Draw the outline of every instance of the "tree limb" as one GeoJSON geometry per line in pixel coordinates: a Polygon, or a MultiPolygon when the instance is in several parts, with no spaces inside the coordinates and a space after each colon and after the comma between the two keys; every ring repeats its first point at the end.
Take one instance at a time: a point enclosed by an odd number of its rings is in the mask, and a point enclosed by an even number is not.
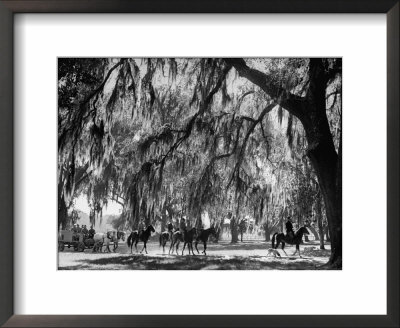
{"type": "Polygon", "coordinates": [[[238,72],[240,76],[244,77],[253,83],[258,86],[264,91],[278,104],[300,119],[301,119],[304,114],[303,111],[303,103],[305,102],[305,98],[300,96],[294,95],[284,88],[273,81],[269,76],[264,73],[252,68],[248,67],[243,58],[226,58],[225,61],[229,64],[233,66],[238,72]]]}

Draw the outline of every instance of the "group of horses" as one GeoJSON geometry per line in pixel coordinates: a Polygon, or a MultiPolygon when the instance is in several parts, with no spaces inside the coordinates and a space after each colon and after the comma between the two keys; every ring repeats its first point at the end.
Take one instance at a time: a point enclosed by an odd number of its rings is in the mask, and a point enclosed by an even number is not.
{"type": "MultiPolygon", "coordinates": [[[[165,253],[165,248],[168,241],[170,241],[170,245],[168,254],[174,254],[175,251],[178,256],[178,251],[180,243],[184,243],[181,255],[182,253],[183,256],[186,245],[190,254],[195,255],[193,248],[193,243],[195,244],[195,248],[198,254],[200,253],[198,249],[198,243],[203,242],[203,254],[206,255],[207,243],[210,235],[216,236],[216,231],[213,225],[209,229],[198,229],[194,227],[184,231],[177,230],[175,231],[171,230],[165,231],[160,234],[159,241],[160,245],[163,249],[163,253],[165,253]]],[[[272,248],[277,249],[280,244],[283,252],[287,255],[285,249],[285,244],[296,245],[296,250],[293,255],[294,256],[298,252],[301,258],[300,245],[302,242],[303,235],[307,235],[310,233],[304,225],[292,235],[286,235],[283,233],[274,233],[272,240],[272,248]]],[[[138,251],[137,246],[139,242],[143,242],[143,247],[140,252],[141,254],[144,250],[147,255],[147,243],[151,235],[155,230],[154,226],[150,224],[147,228],[141,231],[136,230],[131,232],[127,240],[128,247],[130,247],[132,252],[134,244],[137,253],[138,251]]]]}
{"type": "MultiPolygon", "coordinates": [[[[187,245],[189,253],[195,255],[193,248],[193,242],[195,243],[195,247],[198,254],[200,253],[197,246],[199,242],[203,243],[203,254],[206,255],[207,244],[210,234],[216,236],[216,231],[213,225],[209,229],[198,229],[194,227],[185,231],[175,230],[177,231],[170,230],[162,232],[159,237],[160,247],[163,247],[163,253],[165,253],[165,248],[168,241],[170,241],[170,246],[168,254],[174,254],[175,250],[177,255],[178,253],[179,246],[182,241],[184,243],[182,251],[182,256],[187,245]]],[[[131,232],[127,240],[128,247],[130,247],[132,254],[133,245],[135,245],[136,252],[138,252],[137,245],[139,242],[143,242],[143,247],[140,253],[145,252],[147,255],[147,248],[146,246],[152,232],[155,232],[154,226],[150,224],[147,228],[141,231],[136,230],[131,232]]]]}

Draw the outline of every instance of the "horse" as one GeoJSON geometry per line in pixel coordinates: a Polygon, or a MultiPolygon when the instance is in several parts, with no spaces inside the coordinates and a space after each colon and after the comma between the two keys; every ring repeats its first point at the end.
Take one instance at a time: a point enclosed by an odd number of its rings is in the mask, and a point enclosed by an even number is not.
{"type": "Polygon", "coordinates": [[[172,230],[168,230],[161,233],[159,238],[160,246],[161,247],[162,245],[163,249],[163,255],[165,252],[165,247],[167,242],[171,239],[171,243],[172,242],[173,232],[172,230]]]}
{"type": "Polygon", "coordinates": [[[279,245],[282,241],[282,249],[286,256],[287,255],[284,249],[286,243],[294,245],[296,245],[296,250],[292,256],[294,256],[298,251],[301,259],[300,249],[299,246],[302,241],[303,234],[307,235],[310,233],[309,232],[305,226],[303,226],[295,233],[293,238],[287,235],[284,235],[284,233],[275,233],[272,237],[272,248],[274,249],[278,248],[279,245]],[[276,244],[275,246],[275,242],[276,240],[276,244]]]}
{"type": "Polygon", "coordinates": [[[98,252],[102,252],[103,245],[104,246],[106,246],[106,250],[104,252],[107,250],[109,251],[107,252],[111,252],[109,246],[111,242],[114,242],[114,247],[113,251],[115,252],[115,248],[116,249],[114,236],[111,236],[111,238],[109,238],[109,235],[105,233],[96,233],[93,237],[94,243],[93,248],[93,252],[100,251],[98,252]]]}
{"type": "Polygon", "coordinates": [[[128,247],[132,248],[131,249],[131,254],[132,252],[133,244],[135,243],[136,252],[138,252],[137,247],[138,242],[143,240],[144,244],[143,248],[140,253],[142,253],[144,249],[147,255],[148,254],[146,245],[148,240],[151,235],[151,232],[155,232],[155,230],[154,226],[150,224],[145,230],[141,230],[140,233],[138,230],[132,231],[127,241],[128,247]]]}
{"type": "Polygon", "coordinates": [[[193,228],[188,231],[185,231],[183,235],[180,230],[174,232],[172,235],[170,248],[169,250],[169,254],[171,254],[171,249],[173,255],[174,251],[174,245],[176,249],[176,254],[178,254],[178,250],[180,242],[184,242],[184,247],[182,251],[182,255],[183,255],[183,251],[187,243],[188,245],[189,253],[190,255],[190,249],[192,249],[192,252],[194,256],[192,243],[196,233],[196,228],[193,228]]]}
{"type": "Polygon", "coordinates": [[[178,230],[174,232],[173,231],[171,238],[171,243],[169,251],[168,255],[169,254],[171,254],[171,249],[172,251],[172,255],[174,252],[174,245],[176,245],[176,252],[178,255],[178,249],[180,242],[183,242],[183,239],[182,232],[178,230]]]}
{"type": "Polygon", "coordinates": [[[125,235],[126,235],[125,231],[117,231],[117,239],[120,240],[122,239],[122,241],[125,241],[125,235]]]}
{"type": "Polygon", "coordinates": [[[198,253],[199,253],[198,247],[197,246],[199,241],[201,241],[203,243],[204,249],[202,253],[207,256],[206,252],[208,237],[209,239],[210,234],[213,234],[216,238],[216,231],[213,225],[210,228],[206,229],[202,229],[199,234],[196,238],[195,243],[195,247],[198,253]]]}
{"type": "Polygon", "coordinates": [[[191,250],[193,255],[195,255],[193,251],[193,240],[196,236],[197,230],[194,226],[193,228],[187,231],[186,230],[183,237],[184,243],[184,245],[182,251],[182,256],[186,245],[188,245],[189,254],[190,256],[190,250],[191,250]]]}
{"type": "Polygon", "coordinates": [[[115,252],[118,247],[118,244],[119,240],[125,241],[125,232],[123,231],[117,231],[116,238],[115,235],[115,231],[112,237],[113,245],[113,252],[115,252]]]}

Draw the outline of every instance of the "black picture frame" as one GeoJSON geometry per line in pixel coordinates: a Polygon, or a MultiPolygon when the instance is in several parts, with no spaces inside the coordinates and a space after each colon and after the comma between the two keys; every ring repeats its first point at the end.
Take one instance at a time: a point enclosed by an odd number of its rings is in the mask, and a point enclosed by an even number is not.
{"type": "Polygon", "coordinates": [[[227,327],[378,327],[399,327],[399,168],[399,0],[393,0],[220,0],[91,0],[25,0],[0,0],[0,128],[0,231],[2,236],[0,240],[0,323],[7,327],[31,327],[35,326],[54,327],[104,327],[108,326],[125,327],[153,327],[164,326],[187,327],[227,327]],[[13,304],[14,273],[13,268],[13,202],[15,198],[13,184],[14,171],[13,128],[14,120],[13,103],[13,85],[13,22],[15,13],[385,13],[387,18],[387,228],[387,315],[345,315],[328,315],[252,316],[228,316],[224,315],[202,316],[156,316],[102,316],[14,315],[13,304]]]}

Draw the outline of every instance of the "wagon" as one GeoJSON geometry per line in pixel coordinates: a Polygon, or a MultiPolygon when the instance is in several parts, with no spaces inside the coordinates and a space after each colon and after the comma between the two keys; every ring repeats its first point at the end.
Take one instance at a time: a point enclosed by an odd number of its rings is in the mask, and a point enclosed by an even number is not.
{"type": "Polygon", "coordinates": [[[85,239],[83,234],[81,233],[75,233],[72,231],[65,230],[61,230],[59,233],[58,244],[58,249],[59,251],[63,251],[66,245],[68,248],[73,247],[75,251],[79,251],[82,252],[86,249],[84,248],[89,248],[93,247],[94,243],[93,239],[85,239]]]}

